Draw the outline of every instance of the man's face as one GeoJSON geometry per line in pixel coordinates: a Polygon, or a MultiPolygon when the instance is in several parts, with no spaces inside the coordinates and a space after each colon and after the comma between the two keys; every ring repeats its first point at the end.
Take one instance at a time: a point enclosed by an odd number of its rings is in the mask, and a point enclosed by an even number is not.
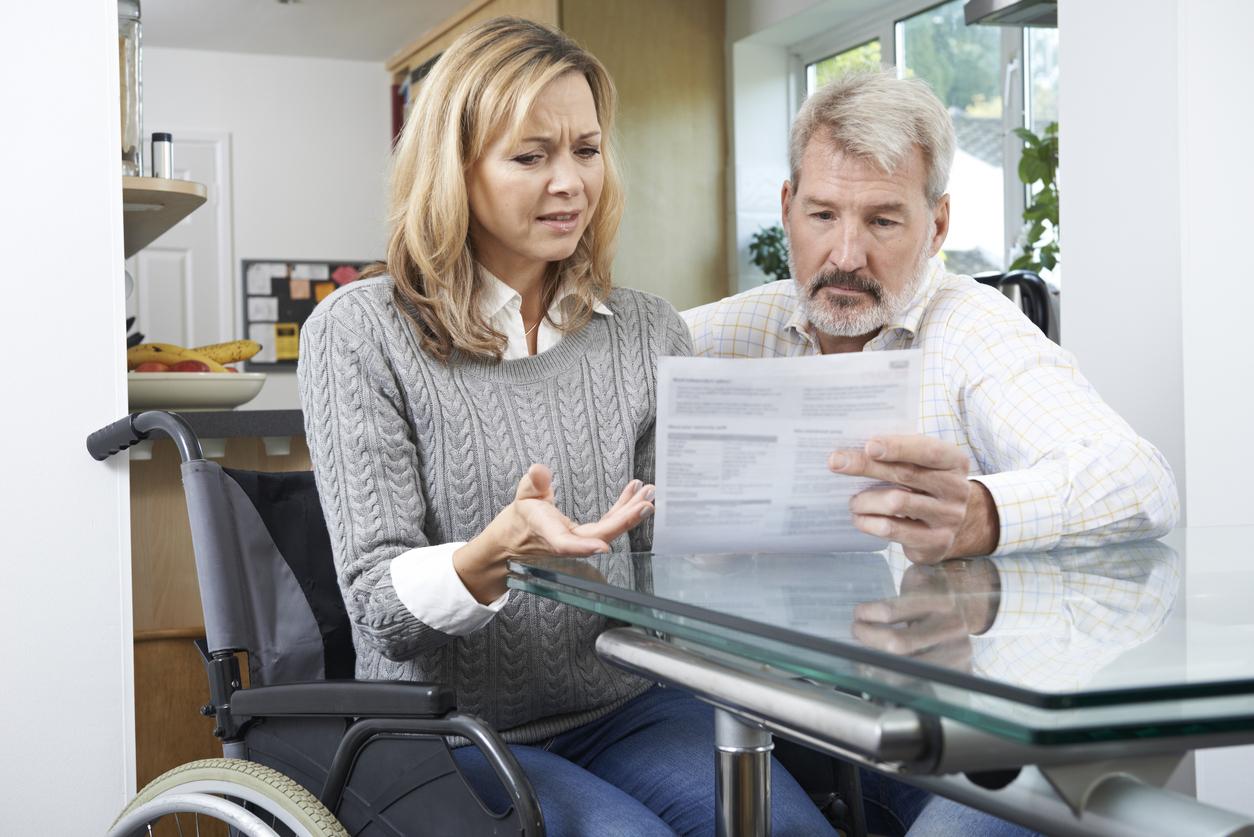
{"type": "Polygon", "coordinates": [[[822,333],[838,337],[872,336],[910,303],[926,272],[927,260],[939,251],[948,228],[948,196],[943,196],[934,208],[929,206],[925,193],[926,167],[921,149],[916,148],[893,173],[884,173],[874,163],[846,153],[821,137],[812,138],[802,157],[796,190],[786,181],[782,191],[783,222],[789,238],[792,271],[809,322],[822,333]]]}

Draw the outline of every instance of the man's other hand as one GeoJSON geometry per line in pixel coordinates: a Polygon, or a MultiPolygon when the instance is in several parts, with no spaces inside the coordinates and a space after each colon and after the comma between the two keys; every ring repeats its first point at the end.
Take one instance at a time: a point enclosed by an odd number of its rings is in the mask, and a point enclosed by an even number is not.
{"type": "Polygon", "coordinates": [[[867,477],[893,484],[897,487],[868,489],[853,497],[850,504],[855,526],[863,532],[900,543],[907,557],[916,563],[931,564],[951,557],[987,555],[996,548],[999,532],[997,512],[991,496],[982,484],[968,479],[969,460],[958,446],[922,435],[902,435],[871,439],[862,450],[836,450],[829,458],[828,467],[836,473],[867,477]]]}
{"type": "Polygon", "coordinates": [[[996,567],[989,559],[980,558],[970,561],[947,561],[938,566],[912,566],[906,569],[901,582],[899,595],[879,601],[860,603],[854,608],[853,637],[869,647],[959,670],[970,670],[972,651],[970,637],[987,632],[994,622],[1000,606],[1000,578],[996,567]]]}

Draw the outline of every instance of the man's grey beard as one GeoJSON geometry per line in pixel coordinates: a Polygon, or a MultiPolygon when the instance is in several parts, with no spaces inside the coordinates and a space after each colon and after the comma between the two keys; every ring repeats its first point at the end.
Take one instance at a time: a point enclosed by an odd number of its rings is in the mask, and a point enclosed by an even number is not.
{"type": "MultiPolygon", "coordinates": [[[[873,278],[832,270],[821,272],[810,278],[798,292],[807,321],[823,334],[836,337],[858,337],[877,332],[904,310],[914,297],[927,274],[929,258],[926,245],[920,250],[913,277],[896,293],[886,292],[880,282],[873,278]],[[821,302],[816,295],[820,289],[829,286],[863,291],[872,299],[869,306],[863,297],[834,297],[825,295],[821,302]]],[[[798,273],[790,251],[789,264],[793,277],[798,273]]]]}

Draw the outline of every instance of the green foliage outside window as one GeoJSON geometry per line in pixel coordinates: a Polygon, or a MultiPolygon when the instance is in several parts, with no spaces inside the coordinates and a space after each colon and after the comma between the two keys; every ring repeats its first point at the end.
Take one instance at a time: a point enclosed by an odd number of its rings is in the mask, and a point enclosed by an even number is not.
{"type": "Polygon", "coordinates": [[[1057,183],[1058,153],[1058,122],[1051,122],[1039,136],[1024,128],[1017,128],[1014,133],[1025,141],[1018,171],[1019,179],[1032,190],[1032,201],[1023,214],[1025,225],[1021,255],[1010,265],[1010,269],[1025,269],[1040,273],[1042,269],[1053,270],[1059,262],[1059,199],[1057,183]]]}
{"type": "Polygon", "coordinates": [[[903,49],[897,60],[905,66],[907,76],[924,78],[947,107],[957,108],[973,117],[1000,117],[1002,90],[1000,58],[1000,29],[993,27],[966,27],[962,0],[955,0],[906,19],[899,24],[903,49]]]}
{"type": "Polygon", "coordinates": [[[820,61],[814,64],[816,89],[850,72],[866,70],[879,70],[881,66],[881,48],[880,41],[876,39],[820,61]]]}

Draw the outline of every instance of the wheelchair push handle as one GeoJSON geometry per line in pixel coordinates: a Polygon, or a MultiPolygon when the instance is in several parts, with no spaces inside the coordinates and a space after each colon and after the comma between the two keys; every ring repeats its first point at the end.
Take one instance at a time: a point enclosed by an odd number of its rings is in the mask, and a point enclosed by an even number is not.
{"type": "Polygon", "coordinates": [[[164,433],[174,441],[183,462],[204,459],[198,438],[186,420],[176,413],[167,411],[146,411],[126,416],[90,434],[87,438],[87,450],[96,460],[103,460],[148,438],[154,432],[164,433]]]}

